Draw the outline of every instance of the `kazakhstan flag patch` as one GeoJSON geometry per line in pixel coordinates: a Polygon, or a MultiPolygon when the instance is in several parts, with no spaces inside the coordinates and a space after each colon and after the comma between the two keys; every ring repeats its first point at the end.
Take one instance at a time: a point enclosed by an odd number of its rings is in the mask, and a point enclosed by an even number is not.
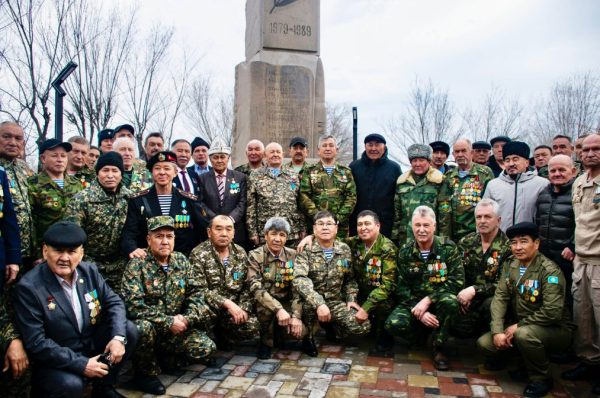
{"type": "Polygon", "coordinates": [[[559,283],[559,279],[558,276],[549,276],[548,279],[548,283],[553,284],[557,284],[559,283]]]}

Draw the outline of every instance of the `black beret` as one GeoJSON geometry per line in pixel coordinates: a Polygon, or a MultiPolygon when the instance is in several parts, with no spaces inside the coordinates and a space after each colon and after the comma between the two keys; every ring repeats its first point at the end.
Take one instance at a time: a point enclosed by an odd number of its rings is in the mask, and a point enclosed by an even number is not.
{"type": "Polygon", "coordinates": [[[60,221],[51,225],[43,235],[43,242],[47,245],[57,248],[75,248],[84,244],[87,240],[87,236],[84,230],[76,223],[67,221],[60,221]]]}
{"type": "Polygon", "coordinates": [[[448,144],[442,141],[434,141],[429,144],[433,151],[443,151],[448,157],[450,153],[450,148],[448,144]]]}
{"type": "Polygon", "coordinates": [[[113,166],[118,167],[122,174],[124,173],[124,166],[123,162],[122,157],[119,153],[112,151],[104,154],[100,156],[97,160],[95,167],[96,174],[105,166],[113,166]]]}
{"type": "Polygon", "coordinates": [[[529,159],[530,152],[530,148],[526,143],[518,141],[510,141],[504,145],[502,149],[503,158],[504,160],[507,156],[516,155],[522,157],[526,159],[529,159]]]}
{"type": "Polygon", "coordinates": [[[45,141],[41,144],[39,152],[41,154],[45,152],[47,150],[53,149],[57,147],[62,147],[66,150],[65,151],[69,152],[72,150],[72,146],[70,143],[66,142],[62,142],[54,138],[53,138],[45,140],[45,141]]]}
{"type": "Polygon", "coordinates": [[[302,137],[297,136],[295,137],[294,137],[290,140],[289,147],[290,148],[294,147],[296,145],[301,145],[305,147],[309,146],[308,145],[308,143],[306,139],[302,137]]]}
{"type": "Polygon", "coordinates": [[[133,126],[129,124],[122,124],[124,125],[120,125],[113,129],[113,135],[117,133],[121,130],[126,130],[130,132],[133,136],[135,134],[135,130],[133,126]]]}
{"type": "Polygon", "coordinates": [[[509,239],[519,236],[529,236],[534,240],[539,238],[539,232],[538,227],[536,224],[529,222],[522,222],[512,226],[507,229],[506,234],[509,239]]]}
{"type": "Polygon", "coordinates": [[[492,146],[497,142],[503,142],[507,143],[512,141],[511,140],[509,137],[505,136],[499,136],[492,138],[490,141],[490,145],[492,146]]]}
{"type": "Polygon", "coordinates": [[[98,141],[99,145],[101,144],[103,140],[108,139],[112,139],[114,134],[114,131],[111,129],[102,129],[98,134],[98,141]]]}
{"type": "Polygon", "coordinates": [[[175,153],[174,153],[170,151],[163,151],[156,154],[149,159],[146,165],[147,169],[151,172],[154,165],[159,162],[169,162],[175,164],[177,159],[175,153]]]}
{"type": "Polygon", "coordinates": [[[208,147],[206,148],[210,149],[210,146],[207,141],[199,137],[195,137],[191,144],[192,152],[194,151],[196,147],[203,146],[208,147]]]}
{"type": "Polygon", "coordinates": [[[364,140],[364,144],[369,143],[367,142],[373,141],[381,143],[386,144],[386,142],[385,138],[381,135],[376,133],[372,133],[372,134],[367,135],[364,140]]]}
{"type": "Polygon", "coordinates": [[[477,141],[472,144],[472,148],[475,149],[484,149],[491,150],[492,148],[492,147],[488,142],[484,141],[477,141]]]}

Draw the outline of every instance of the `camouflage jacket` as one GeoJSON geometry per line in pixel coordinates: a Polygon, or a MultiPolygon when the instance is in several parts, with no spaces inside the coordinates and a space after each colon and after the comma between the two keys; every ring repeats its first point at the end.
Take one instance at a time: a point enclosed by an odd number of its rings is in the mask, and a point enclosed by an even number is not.
{"type": "Polygon", "coordinates": [[[70,175],[81,183],[84,189],[88,187],[96,178],[96,174],[94,170],[91,169],[86,166],[84,166],[81,170],[72,175],[70,175]]]}
{"type": "Polygon", "coordinates": [[[438,170],[430,167],[425,176],[416,182],[411,169],[404,173],[397,179],[396,191],[394,201],[395,214],[392,235],[392,241],[400,247],[413,237],[411,225],[412,214],[416,208],[421,205],[426,205],[432,208],[436,214],[438,231],[444,231],[445,227],[448,223],[449,194],[444,187],[444,175],[438,170]]]}
{"type": "Polygon", "coordinates": [[[290,162],[284,165],[283,168],[286,169],[291,170],[298,174],[299,179],[302,180],[303,175],[305,171],[310,165],[305,161],[300,170],[298,172],[294,167],[293,161],[292,163],[290,160],[290,162]]]}
{"type": "Polygon", "coordinates": [[[350,214],[351,214],[357,201],[357,193],[351,169],[336,162],[333,172],[330,177],[323,167],[322,161],[307,167],[303,173],[300,191],[300,207],[307,217],[312,219],[319,210],[329,210],[337,216],[340,226],[337,235],[341,237],[346,236],[349,223],[350,214]]]}
{"type": "Polygon", "coordinates": [[[88,240],[84,247],[87,260],[99,264],[103,264],[118,261],[121,257],[120,246],[121,234],[127,214],[128,197],[132,194],[128,189],[121,185],[115,195],[109,195],[100,185],[96,179],[88,188],[76,194],[69,203],[65,211],[64,219],[78,224],[87,232],[88,240]]]}
{"type": "Polygon", "coordinates": [[[126,182],[124,178],[124,183],[127,188],[133,193],[148,189],[153,186],[153,181],[151,172],[146,169],[144,160],[134,161],[131,176],[126,182]]]}
{"type": "Polygon", "coordinates": [[[444,293],[456,294],[464,287],[464,271],[459,250],[455,244],[446,238],[434,236],[434,241],[426,262],[422,259],[418,244],[412,239],[399,250],[398,263],[398,274],[397,291],[398,303],[413,306],[423,298],[427,296],[435,303],[444,293]]]}
{"type": "Polygon", "coordinates": [[[12,318],[13,311],[12,310],[12,304],[10,300],[10,294],[8,288],[0,297],[0,354],[3,357],[11,341],[21,337],[16,327],[12,318]]]}
{"type": "Polygon", "coordinates": [[[461,239],[458,244],[459,248],[463,256],[463,263],[465,274],[465,287],[473,286],[478,296],[475,297],[484,299],[493,296],[504,264],[508,261],[511,254],[510,243],[503,231],[499,230],[492,243],[485,253],[483,253],[481,235],[476,232],[469,234],[461,239]]]}
{"type": "Polygon", "coordinates": [[[23,257],[28,257],[32,255],[33,245],[33,240],[35,235],[34,226],[29,198],[28,178],[32,175],[30,169],[24,161],[17,159],[10,161],[4,158],[0,158],[0,166],[4,167],[7,175],[10,191],[19,228],[21,244],[21,253],[23,257]]]}
{"type": "Polygon", "coordinates": [[[356,302],[358,289],[351,263],[351,255],[350,248],[344,243],[338,240],[334,241],[334,253],[332,259],[327,261],[322,249],[315,239],[310,250],[307,246],[304,251],[296,256],[296,265],[292,284],[294,289],[299,295],[304,300],[311,306],[315,308],[330,301],[356,302]]]}
{"type": "Polygon", "coordinates": [[[194,274],[199,281],[207,303],[214,313],[218,313],[222,309],[224,302],[228,299],[232,301],[247,312],[252,312],[253,302],[246,280],[248,271],[248,257],[242,247],[232,243],[229,247],[228,265],[224,265],[209,239],[194,248],[190,255],[190,261],[194,268],[194,274]]]}
{"type": "Polygon", "coordinates": [[[41,248],[42,238],[49,226],[63,218],[64,212],[68,203],[74,195],[83,189],[81,182],[70,176],[65,176],[64,181],[64,188],[61,189],[44,170],[38,174],[33,176],[28,179],[29,197],[36,234],[34,242],[39,255],[41,248]]]}
{"type": "Polygon", "coordinates": [[[245,175],[249,177],[252,171],[257,170],[258,169],[252,169],[249,164],[250,163],[245,163],[235,168],[234,170],[240,172],[244,173],[245,175]]]}
{"type": "Polygon", "coordinates": [[[352,264],[356,281],[358,283],[360,295],[367,298],[361,306],[365,311],[369,311],[378,304],[388,300],[392,300],[396,289],[397,273],[397,249],[393,242],[380,233],[370,250],[366,252],[365,244],[361,241],[359,237],[352,237],[346,240],[351,250],[352,256],[352,264]]]}
{"type": "Polygon", "coordinates": [[[207,308],[203,297],[200,280],[189,260],[182,254],[178,252],[171,252],[168,263],[169,269],[166,273],[148,249],[146,259],[136,258],[131,259],[127,265],[123,278],[121,291],[127,308],[128,318],[135,320],[137,319],[150,321],[164,331],[168,330],[173,323],[173,317],[179,314],[183,315],[189,322],[192,327],[204,324],[207,308]]]}
{"type": "Polygon", "coordinates": [[[302,312],[302,306],[296,294],[294,293],[291,285],[294,278],[296,251],[285,246],[279,256],[275,257],[269,250],[266,245],[253,250],[248,253],[249,262],[249,266],[247,278],[249,285],[250,294],[253,296],[257,303],[270,310],[274,313],[283,308],[282,302],[291,302],[293,315],[297,318],[301,318],[302,312]]]}
{"type": "Polygon", "coordinates": [[[258,236],[261,244],[265,243],[263,229],[266,222],[270,217],[276,216],[285,217],[291,225],[291,231],[287,239],[298,239],[301,233],[306,231],[303,215],[298,211],[298,195],[300,187],[300,182],[296,173],[289,169],[281,169],[279,176],[275,177],[265,168],[253,171],[248,179],[247,198],[246,223],[249,236],[258,236]]]}
{"type": "Polygon", "coordinates": [[[520,260],[513,258],[504,266],[491,306],[491,334],[503,333],[506,326],[517,322],[519,326],[529,325],[548,326],[559,326],[574,329],[574,325],[570,321],[569,311],[565,303],[565,281],[563,273],[556,264],[538,252],[535,257],[527,267],[524,274],[520,277],[520,260]]]}
{"type": "Polygon", "coordinates": [[[459,177],[459,168],[453,168],[445,174],[444,189],[450,196],[450,206],[443,206],[438,210],[449,213],[447,217],[449,222],[445,223],[440,230],[440,235],[447,236],[457,242],[466,235],[476,230],[474,213],[475,207],[482,198],[488,182],[494,178],[493,173],[489,167],[473,163],[467,174],[464,178],[459,177]]]}

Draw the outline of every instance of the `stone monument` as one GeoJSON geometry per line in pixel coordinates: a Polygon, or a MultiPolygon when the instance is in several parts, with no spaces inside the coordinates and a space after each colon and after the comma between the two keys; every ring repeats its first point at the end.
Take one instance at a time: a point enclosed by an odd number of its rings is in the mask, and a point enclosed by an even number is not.
{"type": "Polygon", "coordinates": [[[235,166],[246,162],[245,147],[250,139],[259,139],[266,144],[273,141],[278,142],[286,149],[292,136],[304,136],[309,144],[310,156],[315,156],[318,138],[325,128],[324,72],[320,57],[320,0],[246,0],[246,60],[236,66],[234,137],[232,160],[235,166]]]}

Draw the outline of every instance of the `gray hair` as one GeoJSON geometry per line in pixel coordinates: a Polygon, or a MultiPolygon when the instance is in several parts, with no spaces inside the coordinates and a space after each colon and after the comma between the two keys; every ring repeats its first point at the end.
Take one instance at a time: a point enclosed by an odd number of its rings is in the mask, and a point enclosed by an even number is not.
{"type": "Polygon", "coordinates": [[[132,145],[134,150],[134,153],[137,153],[135,142],[131,137],[127,136],[123,136],[116,139],[113,143],[113,151],[117,151],[122,145],[127,143],[132,145]]]}
{"type": "Polygon", "coordinates": [[[263,142],[257,139],[253,139],[249,141],[246,146],[246,150],[247,152],[248,148],[250,145],[259,144],[261,151],[264,151],[265,147],[263,142]]]}
{"type": "Polygon", "coordinates": [[[494,214],[494,215],[498,216],[499,214],[499,204],[495,201],[491,199],[487,198],[484,198],[477,204],[474,211],[477,212],[479,208],[484,207],[491,207],[494,214]]]}
{"type": "Polygon", "coordinates": [[[270,217],[265,224],[263,231],[266,235],[269,231],[284,232],[289,235],[291,232],[291,228],[289,222],[285,218],[281,217],[270,217]]]}
{"type": "Polygon", "coordinates": [[[415,217],[429,217],[434,223],[435,225],[436,221],[436,214],[429,206],[423,205],[416,207],[413,212],[411,220],[411,225],[415,217]]]}
{"type": "Polygon", "coordinates": [[[337,146],[337,139],[332,135],[322,135],[324,136],[320,136],[318,142],[318,147],[320,147],[324,141],[331,139],[334,141],[336,148],[337,146]]]}

